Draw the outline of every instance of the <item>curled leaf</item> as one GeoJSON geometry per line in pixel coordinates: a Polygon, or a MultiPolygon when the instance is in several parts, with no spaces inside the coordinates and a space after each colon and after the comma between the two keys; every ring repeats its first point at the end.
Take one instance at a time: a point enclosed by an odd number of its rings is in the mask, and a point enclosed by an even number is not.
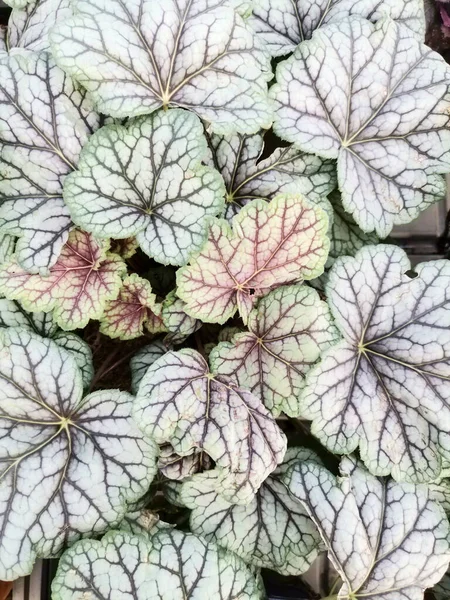
{"type": "Polygon", "coordinates": [[[214,372],[230,377],[240,386],[249,389],[262,400],[265,406],[276,417],[282,412],[292,416],[299,416],[298,398],[305,383],[306,374],[319,358],[321,353],[340,338],[334,326],[326,303],[321,301],[317,292],[306,286],[296,285],[281,287],[271,292],[259,301],[257,306],[250,312],[248,320],[248,332],[237,333],[230,342],[221,342],[210,354],[210,363],[214,372]]]}
{"type": "Polygon", "coordinates": [[[0,231],[19,237],[16,248],[18,262],[25,270],[46,274],[55,263],[72,227],[69,212],[62,199],[63,178],[75,168],[81,148],[89,136],[99,125],[99,117],[93,110],[92,104],[85,91],[77,89],[72,82],[55,64],[49,54],[17,50],[13,53],[0,56],[0,231]]]}
{"type": "Polygon", "coordinates": [[[161,325],[161,307],[156,302],[156,296],[152,292],[151,283],[135,274],[131,274],[124,279],[117,298],[106,303],[104,311],[100,321],[100,331],[112,338],[119,338],[123,340],[129,340],[144,335],[144,328],[152,332],[154,328],[158,331],[158,321],[161,325]]]}
{"type": "Polygon", "coordinates": [[[230,219],[239,212],[240,208],[255,199],[271,200],[279,193],[302,194],[314,203],[324,203],[327,196],[337,185],[334,162],[306,154],[292,147],[275,149],[265,160],[259,160],[264,149],[264,139],[263,132],[249,136],[241,135],[223,136],[213,135],[209,137],[211,156],[210,164],[220,171],[224,179],[226,187],[226,217],[230,219]]]}
{"type": "Polygon", "coordinates": [[[286,438],[259,399],[248,391],[241,389],[224,377],[211,374],[204,358],[195,350],[185,349],[177,352],[168,352],[149,367],[138,389],[133,417],[145,433],[160,444],[170,443],[177,454],[183,456],[190,455],[195,448],[203,450],[216,462],[217,491],[230,502],[246,504],[250,501],[264,480],[282,460],[286,449],[286,438]]]}
{"type": "Polygon", "coordinates": [[[194,476],[191,480],[184,483],[181,489],[180,500],[191,510],[190,525],[192,532],[214,542],[239,556],[246,562],[258,567],[271,569],[285,575],[298,575],[304,573],[316,558],[320,547],[320,538],[315,526],[300,503],[291,496],[281,480],[284,473],[296,462],[315,458],[312,452],[299,448],[289,448],[286,453],[285,460],[263,483],[253,500],[246,506],[232,505],[215,492],[215,480],[217,476],[213,471],[194,476]]]}
{"type": "Polygon", "coordinates": [[[102,600],[117,598],[124,600],[177,600],[212,598],[219,600],[261,600],[261,595],[256,578],[239,558],[193,535],[170,529],[162,529],[149,537],[116,531],[108,533],[101,541],[85,540],[77,543],[65,553],[59,563],[58,571],[52,585],[52,600],[64,600],[77,597],[87,599],[95,596],[102,600]]]}
{"type": "Polygon", "coordinates": [[[405,252],[394,245],[365,246],[355,257],[340,257],[331,270],[326,290],[329,306],[344,340],[326,352],[320,364],[309,373],[307,386],[301,399],[301,410],[304,417],[312,420],[312,431],[328,449],[334,452],[348,454],[359,446],[362,458],[372,473],[379,475],[392,474],[395,479],[414,482],[435,481],[450,458],[450,317],[450,262],[441,259],[416,266],[417,277],[412,278],[406,274],[411,268],[405,252]]]}
{"type": "Polygon", "coordinates": [[[130,361],[130,366],[132,379],[131,386],[133,394],[136,394],[142,379],[147,370],[155,361],[166,353],[168,349],[162,341],[157,340],[144,347],[134,354],[130,361]]]}
{"type": "Polygon", "coordinates": [[[322,273],[329,247],[329,241],[326,235],[328,227],[328,218],[321,208],[311,205],[301,196],[279,195],[269,203],[257,200],[244,207],[232,220],[233,230],[225,220],[212,221],[208,239],[201,251],[192,259],[189,265],[180,269],[177,274],[177,293],[186,304],[186,311],[192,316],[206,322],[223,323],[235,314],[237,307],[245,323],[257,297],[264,295],[274,287],[304,279],[312,279],[322,273]]]}
{"type": "Polygon", "coordinates": [[[228,0],[217,0],[213,2],[174,0],[144,0],[137,4],[116,0],[72,0],[75,16],[56,26],[51,33],[52,51],[59,65],[73,78],[90,91],[99,111],[117,118],[131,117],[150,113],[162,107],[174,106],[194,110],[218,133],[238,131],[252,133],[271,125],[272,115],[267,96],[267,82],[272,76],[269,57],[250,30],[228,0]]]}
{"type": "Polygon", "coordinates": [[[190,454],[186,456],[181,456],[176,453],[170,444],[164,444],[160,449],[158,467],[165,477],[172,480],[183,480],[198,472],[210,469],[212,461],[209,456],[203,451],[195,450],[190,454]]]}
{"type": "Polygon", "coordinates": [[[53,311],[53,319],[62,329],[71,330],[84,327],[90,319],[97,319],[101,317],[107,301],[117,297],[121,285],[122,277],[126,272],[126,266],[118,256],[108,253],[108,242],[101,243],[87,233],[74,229],[62,250],[59,259],[51,269],[48,276],[27,273],[14,258],[0,267],[0,285],[6,298],[13,300],[19,300],[27,311],[53,311]]]}
{"type": "Polygon", "coordinates": [[[173,110],[130,121],[127,126],[111,125],[103,128],[93,135],[82,151],[78,170],[65,179],[64,196],[74,221],[84,229],[102,238],[125,238],[136,235],[139,245],[147,254],[163,264],[179,265],[186,263],[190,254],[200,248],[206,236],[207,218],[223,213],[225,192],[222,179],[216,171],[201,164],[207,150],[202,123],[194,114],[181,110],[173,110]]]}
{"type": "Polygon", "coordinates": [[[107,390],[91,394],[83,399],[81,374],[72,356],[52,342],[22,329],[8,328],[0,332],[1,355],[0,372],[0,475],[2,494],[0,502],[0,524],[2,532],[0,543],[0,578],[13,579],[30,573],[35,558],[54,556],[67,544],[86,534],[100,533],[120,522],[127,510],[127,506],[145,493],[156,471],[156,446],[143,437],[130,418],[132,395],[116,390],[107,390]]]}
{"type": "Polygon", "coordinates": [[[344,583],[337,596],[343,600],[370,598],[374,600],[422,600],[425,589],[438,581],[446,571],[450,557],[449,534],[449,525],[442,508],[432,501],[426,487],[409,484],[399,484],[391,480],[378,479],[349,459],[344,459],[341,464],[342,479],[338,479],[323,467],[313,462],[300,463],[287,473],[284,480],[291,494],[301,502],[317,526],[328,551],[329,557],[344,583]]]}
{"type": "Polygon", "coordinates": [[[423,0],[278,0],[274,2],[270,0],[259,0],[255,4],[249,23],[257,33],[259,38],[265,43],[272,56],[283,56],[295,50],[296,46],[305,40],[309,40],[316,29],[339,21],[351,15],[358,15],[374,22],[387,15],[406,26],[422,41],[425,33],[425,22],[423,0]]]}
{"type": "Polygon", "coordinates": [[[165,336],[164,341],[167,346],[181,344],[191,335],[201,327],[201,322],[187,315],[185,311],[185,303],[176,296],[175,292],[171,292],[166,298],[163,303],[161,317],[166,328],[169,333],[165,336]]]}
{"type": "Polygon", "coordinates": [[[449,92],[450,68],[441,56],[419,42],[409,30],[388,19],[382,19],[375,25],[364,19],[352,17],[318,30],[311,40],[302,43],[291,58],[280,64],[277,70],[277,83],[270,89],[276,110],[274,129],[279,136],[294,143],[297,148],[323,157],[337,159],[338,179],[343,205],[365,232],[376,231],[380,237],[386,237],[394,225],[410,222],[425,208],[445,195],[445,182],[442,175],[450,170],[450,96],[449,92]]]}

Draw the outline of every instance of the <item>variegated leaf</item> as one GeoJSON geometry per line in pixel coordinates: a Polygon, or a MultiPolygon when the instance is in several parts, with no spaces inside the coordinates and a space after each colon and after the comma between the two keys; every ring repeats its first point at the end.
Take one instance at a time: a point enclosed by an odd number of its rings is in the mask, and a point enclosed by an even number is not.
{"type": "Polygon", "coordinates": [[[201,322],[197,319],[195,319],[186,314],[185,310],[185,303],[176,296],[175,292],[171,292],[166,298],[163,303],[161,316],[164,324],[168,332],[164,339],[167,346],[182,344],[187,338],[198,330],[201,326],[201,322]]]}

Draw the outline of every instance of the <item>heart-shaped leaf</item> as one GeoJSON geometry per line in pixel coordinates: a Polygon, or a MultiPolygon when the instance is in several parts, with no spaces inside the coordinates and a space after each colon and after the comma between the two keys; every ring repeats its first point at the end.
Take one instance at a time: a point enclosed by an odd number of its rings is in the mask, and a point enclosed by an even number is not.
{"type": "Polygon", "coordinates": [[[142,379],[147,370],[155,361],[166,353],[168,349],[162,341],[157,340],[144,347],[134,354],[130,361],[130,366],[132,378],[131,388],[133,394],[136,394],[142,379]]]}
{"type": "Polygon", "coordinates": [[[186,600],[190,599],[239,600],[261,600],[262,595],[257,580],[240,558],[191,534],[169,529],[161,529],[149,537],[116,531],[108,533],[101,541],[91,540],[80,541],[65,553],[59,563],[58,571],[52,585],[52,600],[65,600],[78,598],[102,600],[154,600],[186,600]]]}
{"type": "Polygon", "coordinates": [[[55,23],[62,21],[72,16],[72,11],[70,7],[70,0],[31,0],[22,8],[14,8],[9,18],[6,41],[6,45],[7,49],[18,47],[40,52],[49,50],[49,44],[48,33],[55,23]]]}
{"type": "Polygon", "coordinates": [[[434,481],[439,477],[443,464],[450,462],[450,443],[448,433],[450,429],[450,262],[445,260],[424,263],[416,267],[417,276],[413,279],[406,274],[411,268],[405,252],[396,246],[380,245],[364,247],[354,258],[344,257],[338,259],[331,270],[326,290],[327,298],[337,325],[345,340],[326,353],[318,366],[309,373],[307,387],[301,400],[302,415],[313,421],[312,430],[324,445],[334,452],[350,453],[359,445],[362,458],[372,473],[379,475],[393,474],[394,479],[412,481],[434,481]]]}
{"type": "Polygon", "coordinates": [[[48,276],[27,273],[14,258],[0,267],[0,286],[7,299],[19,300],[27,311],[53,311],[54,320],[62,329],[71,330],[84,327],[92,319],[97,319],[101,317],[107,301],[117,297],[122,281],[122,277],[126,272],[126,266],[119,256],[108,252],[108,242],[100,243],[89,234],[78,230],[73,230],[56,264],[51,268],[48,276]]]}
{"type": "Polygon", "coordinates": [[[190,455],[195,448],[203,450],[216,462],[217,491],[230,502],[246,504],[251,500],[263,481],[283,459],[286,448],[286,438],[259,399],[248,391],[239,388],[228,379],[211,373],[205,360],[199,353],[191,349],[186,349],[176,352],[168,352],[149,367],[140,384],[135,403],[134,416],[141,429],[159,444],[170,443],[178,455],[190,455]]]}
{"type": "Polygon", "coordinates": [[[426,487],[409,484],[399,484],[391,480],[378,479],[349,459],[344,459],[341,464],[342,479],[337,478],[323,467],[313,462],[299,463],[288,472],[284,479],[292,495],[302,503],[316,524],[328,549],[328,554],[343,582],[338,597],[343,600],[371,599],[376,600],[423,600],[424,589],[431,586],[444,574],[450,560],[449,525],[442,508],[431,500],[426,487]]]}
{"type": "Polygon", "coordinates": [[[323,26],[337,22],[351,15],[358,15],[372,21],[376,21],[386,14],[409,28],[419,39],[423,40],[425,29],[425,24],[423,0],[278,0],[274,3],[270,0],[259,0],[255,4],[249,23],[267,47],[272,56],[282,56],[290,53],[302,42],[310,39],[315,30],[323,26]]]}
{"type": "Polygon", "coordinates": [[[325,160],[313,155],[308,155],[292,147],[275,149],[269,157],[259,161],[264,147],[263,131],[251,136],[240,135],[224,136],[213,135],[209,137],[211,156],[210,164],[220,171],[225,181],[227,206],[225,215],[229,220],[247,203],[255,199],[271,200],[279,193],[303,194],[314,203],[324,202],[326,196],[337,186],[334,161],[325,160]]]}
{"type": "Polygon", "coordinates": [[[133,396],[115,389],[97,392],[82,399],[82,385],[81,374],[72,356],[52,342],[24,330],[10,328],[0,331],[1,354],[0,373],[0,443],[1,479],[0,523],[2,534],[0,542],[0,578],[12,579],[29,573],[37,556],[54,556],[66,544],[87,533],[100,532],[120,522],[126,512],[128,503],[134,502],[145,493],[156,471],[156,446],[144,439],[129,417],[133,396]]]}
{"type": "Polygon", "coordinates": [[[19,302],[4,299],[0,299],[0,327],[20,327],[44,337],[51,339],[57,344],[71,353],[75,360],[81,372],[83,381],[83,388],[88,388],[92,380],[94,373],[92,358],[92,352],[89,345],[77,335],[73,333],[60,330],[53,320],[52,313],[34,312],[29,312],[24,309],[19,302]]]}
{"type": "Polygon", "coordinates": [[[442,174],[450,170],[450,97],[449,92],[450,68],[441,56],[420,43],[409,30],[386,18],[374,25],[355,16],[318,30],[310,41],[300,44],[293,56],[278,67],[277,82],[270,90],[276,109],[274,129],[279,136],[294,143],[299,149],[328,158],[337,158],[339,188],[345,210],[351,213],[362,229],[369,232],[375,230],[384,238],[394,225],[409,222],[429,205],[445,195],[445,184],[442,174]]]}
{"type": "Polygon", "coordinates": [[[307,286],[295,285],[282,287],[273,291],[259,301],[258,305],[250,312],[248,320],[248,332],[239,333],[234,336],[231,342],[222,342],[211,352],[209,360],[214,372],[228,376],[240,386],[249,389],[263,400],[264,405],[276,416],[283,412],[291,416],[299,416],[298,397],[305,383],[305,375],[318,360],[322,352],[339,339],[339,334],[334,326],[326,303],[321,301],[317,292],[307,286]]]}
{"type": "Polygon", "coordinates": [[[171,292],[166,298],[163,303],[161,316],[164,324],[169,333],[165,336],[164,341],[167,346],[182,344],[186,339],[201,327],[201,322],[187,315],[185,311],[185,303],[176,296],[175,292],[171,292]]]}
{"type": "Polygon", "coordinates": [[[21,266],[31,272],[48,273],[49,268],[55,264],[72,227],[69,212],[62,199],[62,185],[64,177],[75,168],[81,148],[89,136],[99,125],[99,116],[93,112],[92,105],[85,92],[76,88],[69,78],[57,67],[49,54],[17,50],[9,55],[0,55],[0,226],[2,231],[19,237],[16,248],[17,258],[21,266]]]}
{"type": "Polygon", "coordinates": [[[272,78],[269,56],[228,0],[217,0],[205,4],[202,0],[144,0],[138,4],[119,0],[72,0],[75,16],[58,25],[51,33],[52,51],[59,65],[71,76],[90,91],[100,112],[119,118],[137,116],[150,113],[161,107],[176,106],[191,109],[210,124],[216,133],[235,132],[254,133],[271,125],[272,113],[267,94],[267,80],[272,78]]]}
{"type": "Polygon", "coordinates": [[[100,331],[112,338],[119,338],[123,340],[129,340],[142,336],[145,328],[152,333],[160,331],[162,323],[161,315],[161,305],[157,304],[155,295],[152,291],[150,283],[134,273],[124,279],[118,295],[116,299],[108,301],[100,321],[100,331]]]}
{"type": "Polygon", "coordinates": [[[100,237],[124,238],[136,235],[138,243],[147,254],[163,264],[179,265],[186,263],[190,254],[200,248],[206,236],[206,218],[223,213],[225,190],[222,179],[216,170],[200,165],[208,150],[201,121],[193,114],[182,110],[172,110],[131,121],[127,126],[113,125],[103,128],[94,135],[82,151],[78,171],[65,179],[64,198],[69,207],[73,220],[84,229],[100,237]]]}
{"type": "Polygon", "coordinates": [[[192,532],[214,542],[239,556],[246,562],[258,567],[271,569],[286,575],[299,575],[307,570],[317,556],[320,545],[320,538],[316,528],[299,502],[292,497],[280,479],[293,463],[312,459],[314,455],[311,451],[298,448],[289,448],[286,453],[285,460],[264,482],[253,500],[246,506],[232,505],[215,492],[215,480],[217,476],[213,471],[194,476],[191,480],[184,483],[181,489],[180,500],[191,510],[190,525],[192,532]]]}
{"type": "Polygon", "coordinates": [[[225,323],[238,309],[245,323],[255,300],[275,287],[303,279],[312,279],[322,273],[329,247],[329,241],[326,235],[328,227],[328,217],[321,208],[310,204],[301,196],[279,195],[269,203],[259,200],[253,201],[242,209],[232,220],[233,230],[225,220],[212,221],[207,242],[197,256],[192,259],[189,265],[180,269],[177,274],[178,294],[186,304],[186,313],[205,322],[225,323]]]}

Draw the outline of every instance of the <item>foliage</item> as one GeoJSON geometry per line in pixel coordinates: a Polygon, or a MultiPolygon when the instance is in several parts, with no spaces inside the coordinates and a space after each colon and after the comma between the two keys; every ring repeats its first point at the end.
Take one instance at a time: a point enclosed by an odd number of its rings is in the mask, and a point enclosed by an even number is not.
{"type": "Polygon", "coordinates": [[[329,600],[421,600],[429,587],[437,600],[448,599],[450,575],[450,262],[436,259],[413,267],[401,247],[379,241],[445,195],[444,174],[450,170],[450,67],[424,43],[425,24],[422,0],[7,0],[13,11],[0,37],[0,579],[9,580],[30,573],[37,558],[59,557],[59,568],[53,582],[53,600],[263,600],[268,570],[302,579],[311,566],[322,570],[316,596],[329,600]],[[329,571],[339,575],[329,587],[325,580],[329,571]]]}

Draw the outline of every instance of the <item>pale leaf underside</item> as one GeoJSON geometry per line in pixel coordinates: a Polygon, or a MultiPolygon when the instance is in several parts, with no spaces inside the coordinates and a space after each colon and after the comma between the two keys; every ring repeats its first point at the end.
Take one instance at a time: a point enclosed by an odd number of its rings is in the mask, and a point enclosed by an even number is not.
{"type": "Polygon", "coordinates": [[[344,459],[341,464],[342,480],[337,478],[317,463],[309,462],[297,464],[285,477],[284,481],[295,498],[301,501],[318,528],[328,550],[329,557],[340,574],[343,583],[338,596],[343,600],[369,598],[373,600],[422,600],[425,588],[432,586],[445,572],[450,556],[450,549],[448,540],[449,526],[443,509],[431,500],[426,487],[409,484],[398,484],[392,480],[378,479],[349,459],[344,459]]]}
{"type": "Polygon", "coordinates": [[[337,158],[338,181],[344,207],[366,232],[375,231],[384,238],[394,225],[409,222],[428,206],[445,195],[445,183],[442,175],[450,169],[450,95],[449,90],[450,68],[440,55],[420,43],[408,29],[384,18],[375,25],[357,17],[351,17],[317,31],[311,40],[301,44],[291,58],[279,65],[277,72],[277,83],[270,89],[276,112],[274,130],[280,137],[294,143],[299,149],[328,158],[337,158]]]}
{"type": "Polygon", "coordinates": [[[282,461],[286,448],[286,438],[258,398],[249,392],[234,385],[226,378],[212,375],[204,358],[195,350],[185,349],[178,352],[168,352],[150,366],[140,384],[135,405],[134,418],[145,433],[161,444],[170,443],[178,455],[190,455],[195,448],[203,450],[216,462],[217,491],[229,501],[244,504],[250,501],[266,477],[282,461]]]}
{"type": "Polygon", "coordinates": [[[417,276],[412,278],[405,274],[412,268],[404,251],[393,245],[366,246],[354,258],[344,257],[337,260],[331,271],[327,287],[328,302],[344,341],[325,353],[321,363],[309,373],[307,388],[301,400],[302,415],[313,421],[312,430],[332,452],[349,453],[359,446],[361,455],[369,470],[378,475],[392,474],[396,480],[419,481],[435,481],[450,461],[450,306],[450,262],[445,260],[423,263],[415,268],[417,276]]]}

